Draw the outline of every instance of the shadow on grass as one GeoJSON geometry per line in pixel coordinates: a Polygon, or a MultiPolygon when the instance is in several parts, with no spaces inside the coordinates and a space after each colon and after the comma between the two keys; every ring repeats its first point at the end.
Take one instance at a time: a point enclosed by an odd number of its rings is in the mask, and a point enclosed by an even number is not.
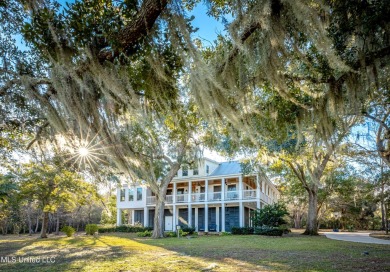
{"type": "Polygon", "coordinates": [[[170,238],[158,240],[149,240],[139,241],[147,244],[158,245],[169,250],[177,251],[193,257],[202,257],[215,262],[222,263],[236,267],[242,265],[255,270],[276,271],[383,271],[389,271],[390,263],[390,247],[385,245],[372,245],[329,240],[323,236],[317,236],[313,237],[293,234],[286,237],[270,237],[250,235],[246,236],[217,236],[201,237],[194,239],[184,239],[170,238]],[[368,255],[364,253],[368,251],[368,255]]]}
{"type": "Polygon", "coordinates": [[[138,238],[131,234],[117,233],[115,234],[105,234],[98,237],[92,237],[82,236],[71,238],[62,237],[58,238],[36,239],[15,237],[4,240],[0,238],[0,256],[20,256],[40,259],[40,263],[22,262],[0,262],[0,271],[157,271],[295,271],[387,271],[390,266],[390,247],[383,245],[369,245],[336,241],[322,237],[293,236],[283,237],[241,236],[206,236],[192,239],[182,238],[151,239],[145,238],[138,238]],[[49,257],[55,259],[55,263],[42,261],[49,257]],[[362,255],[363,252],[369,252],[369,255],[362,255]]]}

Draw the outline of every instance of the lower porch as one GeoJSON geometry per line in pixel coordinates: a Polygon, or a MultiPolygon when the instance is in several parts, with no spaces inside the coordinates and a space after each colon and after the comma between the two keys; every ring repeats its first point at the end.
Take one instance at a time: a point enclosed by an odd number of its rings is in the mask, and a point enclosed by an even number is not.
{"type": "MultiPolygon", "coordinates": [[[[199,232],[230,232],[233,227],[239,227],[252,226],[251,216],[251,212],[256,209],[256,202],[249,202],[241,203],[236,203],[208,205],[175,205],[166,207],[164,212],[163,225],[165,231],[175,231],[177,225],[184,227],[192,227],[199,232]]],[[[143,209],[126,209],[121,211],[121,221],[131,225],[139,224],[148,227],[153,227],[154,223],[154,219],[155,209],[146,207],[143,209]]]]}

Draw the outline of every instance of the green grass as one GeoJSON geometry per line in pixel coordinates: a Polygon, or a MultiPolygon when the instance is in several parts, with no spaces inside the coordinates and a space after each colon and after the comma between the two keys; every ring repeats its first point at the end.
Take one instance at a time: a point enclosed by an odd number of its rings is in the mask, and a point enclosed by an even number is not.
{"type": "Polygon", "coordinates": [[[171,238],[154,240],[146,238],[138,238],[134,234],[119,233],[115,234],[106,234],[96,237],[81,235],[72,238],[62,237],[54,237],[46,239],[24,236],[5,236],[0,238],[0,256],[17,257],[16,262],[0,262],[0,271],[149,271],[389,271],[390,263],[390,246],[384,245],[371,245],[330,240],[322,236],[316,237],[310,237],[292,234],[285,237],[242,236],[204,236],[197,238],[171,238]],[[18,257],[40,258],[40,263],[28,263],[18,262],[18,257]],[[55,258],[55,263],[50,263],[51,259],[43,259],[49,257],[55,258]],[[368,251],[369,255],[361,254],[368,251]]]}

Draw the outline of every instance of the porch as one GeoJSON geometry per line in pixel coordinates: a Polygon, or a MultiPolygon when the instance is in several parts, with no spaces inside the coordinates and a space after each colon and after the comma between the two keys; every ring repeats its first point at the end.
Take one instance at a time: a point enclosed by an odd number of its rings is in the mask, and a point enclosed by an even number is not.
{"type": "MultiPolygon", "coordinates": [[[[240,202],[226,204],[224,203],[217,204],[189,205],[176,205],[166,208],[164,212],[164,231],[174,231],[176,225],[194,227],[197,232],[230,232],[232,227],[238,227],[251,226],[251,211],[255,210],[257,206],[257,202],[248,202],[246,203],[240,202]]],[[[153,226],[154,222],[154,217],[155,209],[146,207],[142,209],[135,210],[131,209],[126,209],[127,211],[126,223],[131,224],[139,223],[145,226],[153,226]]]]}

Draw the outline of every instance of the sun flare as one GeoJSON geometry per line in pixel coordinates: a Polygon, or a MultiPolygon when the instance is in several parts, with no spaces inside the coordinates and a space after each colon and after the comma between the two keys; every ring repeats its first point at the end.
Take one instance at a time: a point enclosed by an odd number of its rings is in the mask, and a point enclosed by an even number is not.
{"type": "Polygon", "coordinates": [[[79,155],[83,157],[85,157],[89,155],[90,153],[89,149],[86,147],[80,147],[78,150],[79,155]]]}

